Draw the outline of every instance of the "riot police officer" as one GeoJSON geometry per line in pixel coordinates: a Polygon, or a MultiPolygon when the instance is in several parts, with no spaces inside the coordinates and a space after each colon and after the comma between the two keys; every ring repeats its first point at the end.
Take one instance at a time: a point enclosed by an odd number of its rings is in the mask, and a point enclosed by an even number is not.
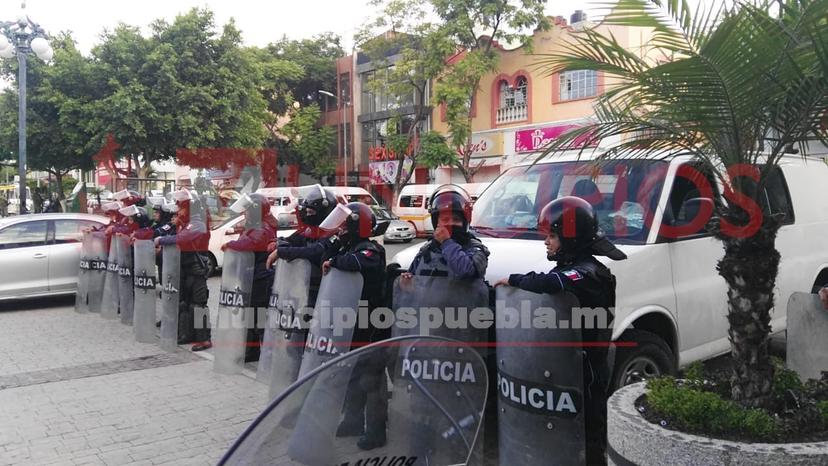
{"type": "Polygon", "coordinates": [[[437,190],[431,199],[429,211],[434,232],[432,239],[425,243],[414,259],[407,273],[402,274],[407,279],[414,275],[441,276],[450,278],[467,279],[484,278],[487,266],[489,251],[469,230],[472,212],[472,202],[467,193],[460,186],[446,185],[437,190]]]}
{"type": "Polygon", "coordinates": [[[179,344],[194,342],[192,351],[200,351],[211,347],[209,322],[202,322],[201,329],[194,329],[194,306],[206,307],[208,299],[207,276],[209,272],[207,254],[210,238],[210,219],[205,205],[198,195],[186,190],[181,190],[174,193],[178,209],[176,234],[156,237],[155,242],[156,246],[175,245],[180,249],[180,291],[178,336],[179,344]]]}
{"type": "Polygon", "coordinates": [[[296,209],[298,224],[297,231],[285,238],[279,238],[267,248],[272,250],[267,260],[266,266],[270,268],[277,259],[284,259],[288,261],[296,259],[306,259],[314,266],[311,270],[308,298],[308,306],[314,306],[321,279],[321,264],[327,250],[333,244],[329,239],[333,232],[319,228],[320,224],[334,209],[338,202],[335,193],[316,184],[304,197],[296,209]]]}
{"type": "Polygon", "coordinates": [[[147,240],[153,238],[152,220],[149,217],[147,211],[144,207],[137,207],[136,205],[132,205],[121,209],[121,213],[127,218],[130,225],[135,225],[134,229],[131,234],[132,239],[140,239],[147,240]]]}
{"type": "MultiPolygon", "coordinates": [[[[254,252],[255,264],[251,296],[251,304],[254,309],[254,317],[258,308],[265,308],[268,304],[268,300],[273,283],[274,272],[266,266],[268,254],[268,245],[276,237],[278,225],[275,218],[270,213],[271,207],[265,196],[256,193],[246,194],[244,209],[245,223],[245,230],[237,240],[227,242],[222,246],[222,250],[229,249],[242,252],[254,252]]],[[[248,328],[245,362],[258,361],[260,353],[260,348],[265,329],[256,321],[258,316],[254,319],[253,328],[248,328]]]]}
{"type": "Polygon", "coordinates": [[[152,202],[153,216],[151,227],[153,231],[153,237],[164,236],[170,235],[175,233],[175,226],[173,222],[173,214],[178,211],[176,204],[173,202],[168,202],[163,198],[157,198],[152,202]]]}
{"type": "MultiPolygon", "coordinates": [[[[384,247],[369,239],[377,233],[377,220],[371,208],[365,204],[356,202],[345,205],[348,214],[343,224],[333,225],[327,222],[339,212],[333,212],[321,226],[327,229],[339,227],[338,238],[329,249],[328,258],[322,265],[323,274],[327,274],[331,268],[360,273],[364,279],[361,299],[368,302],[369,311],[384,305],[385,293],[385,271],[386,261],[384,247]]],[[[356,446],[366,451],[386,444],[387,394],[383,383],[385,379],[385,360],[379,351],[358,360],[348,386],[345,405],[345,415],[336,432],[339,437],[360,436],[356,446]]],[[[353,333],[353,342],[361,344],[389,338],[390,330],[373,328],[369,322],[359,322],[353,333]]]]}
{"type": "MultiPolygon", "coordinates": [[[[537,229],[546,235],[547,258],[551,261],[556,261],[556,266],[548,273],[513,274],[507,279],[499,280],[494,286],[509,285],[537,293],[549,293],[570,292],[578,298],[581,307],[592,308],[601,308],[609,312],[615,305],[615,278],[608,268],[596,259],[596,255],[606,256],[614,260],[623,260],[627,257],[598,232],[596,217],[591,205],[582,198],[567,196],[552,201],[540,211],[537,229]]],[[[606,346],[585,347],[583,373],[585,400],[586,454],[587,464],[605,464],[606,434],[606,403],[612,368],[608,366],[607,355],[611,334],[611,329],[582,329],[583,342],[607,342],[606,346]]]]}

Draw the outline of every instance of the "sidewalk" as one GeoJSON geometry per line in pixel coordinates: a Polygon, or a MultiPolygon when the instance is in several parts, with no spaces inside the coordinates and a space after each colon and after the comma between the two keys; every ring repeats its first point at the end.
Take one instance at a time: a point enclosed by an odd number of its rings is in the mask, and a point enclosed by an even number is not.
{"type": "Polygon", "coordinates": [[[244,375],[228,376],[213,373],[211,361],[183,349],[167,354],[156,345],[136,343],[130,326],[102,319],[98,314],[76,314],[69,301],[61,301],[60,307],[16,311],[0,309],[0,435],[0,464],[214,464],[246,426],[264,407],[267,400],[267,387],[244,375]]]}

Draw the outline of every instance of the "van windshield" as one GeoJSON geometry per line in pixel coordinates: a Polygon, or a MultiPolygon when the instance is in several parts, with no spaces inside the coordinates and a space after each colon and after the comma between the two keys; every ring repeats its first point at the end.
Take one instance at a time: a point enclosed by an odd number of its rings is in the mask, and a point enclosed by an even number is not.
{"type": "Polygon", "coordinates": [[[646,241],[653,214],[657,205],[668,167],[668,162],[645,160],[621,160],[597,164],[590,161],[560,162],[512,168],[501,174],[474,204],[472,226],[480,235],[506,238],[543,239],[543,235],[537,231],[538,212],[548,203],[556,198],[570,195],[583,198],[592,204],[601,230],[608,238],[620,244],[642,244],[646,241]]]}
{"type": "Polygon", "coordinates": [[[355,202],[360,202],[370,206],[377,205],[377,204],[373,197],[369,195],[365,194],[345,194],[344,196],[348,203],[355,202]]]}

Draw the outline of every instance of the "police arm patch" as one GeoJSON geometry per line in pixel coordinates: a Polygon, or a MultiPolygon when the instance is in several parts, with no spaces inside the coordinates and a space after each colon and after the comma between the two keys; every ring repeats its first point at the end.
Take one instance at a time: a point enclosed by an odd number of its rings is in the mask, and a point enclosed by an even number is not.
{"type": "Polygon", "coordinates": [[[565,277],[572,281],[575,281],[580,280],[584,277],[576,270],[572,269],[573,270],[568,270],[561,272],[565,277]]]}
{"type": "Polygon", "coordinates": [[[362,250],[361,253],[367,257],[371,257],[373,256],[373,252],[369,250],[362,250]]]}

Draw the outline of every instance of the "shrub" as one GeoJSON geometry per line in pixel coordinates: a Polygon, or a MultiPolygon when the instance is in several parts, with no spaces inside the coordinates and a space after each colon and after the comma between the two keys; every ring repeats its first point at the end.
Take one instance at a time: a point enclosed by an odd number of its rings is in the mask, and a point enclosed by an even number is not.
{"type": "Polygon", "coordinates": [[[672,421],[678,428],[709,435],[743,433],[759,440],[769,440],[779,435],[779,424],[770,414],[758,409],[747,409],[738,404],[723,398],[717,393],[700,389],[698,384],[679,384],[670,376],[648,381],[648,390],[647,401],[654,410],[672,421]]]}

